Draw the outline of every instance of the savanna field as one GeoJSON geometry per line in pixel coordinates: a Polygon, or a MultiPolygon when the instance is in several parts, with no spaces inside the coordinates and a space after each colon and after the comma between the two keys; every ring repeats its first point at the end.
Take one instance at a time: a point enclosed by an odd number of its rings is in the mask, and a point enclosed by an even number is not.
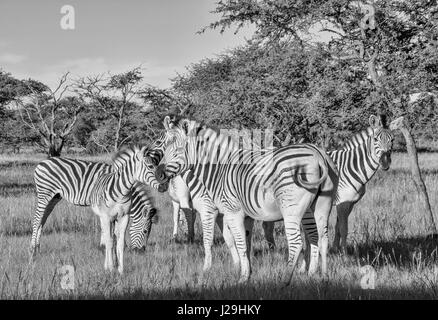
{"type": "MultiPolygon", "coordinates": [[[[386,172],[378,171],[367,187],[366,195],[353,210],[349,220],[348,254],[329,253],[329,274],[327,278],[295,273],[292,286],[284,288],[282,283],[287,256],[287,246],[282,223],[276,223],[277,250],[270,252],[263,238],[261,223],[256,223],[251,257],[252,277],[248,285],[237,285],[237,272],[233,269],[227,247],[217,231],[213,251],[213,267],[200,284],[203,256],[202,236],[199,215],[196,224],[195,245],[184,244],[185,235],[181,229],[179,234],[180,242],[170,242],[172,232],[172,207],[168,195],[153,193],[155,206],[159,209],[160,219],[158,224],[154,225],[145,252],[139,253],[126,250],[124,276],[103,271],[104,253],[99,247],[100,229],[97,217],[87,207],[75,207],[62,200],[49,217],[41,238],[41,252],[29,265],[29,250],[31,231],[31,220],[35,206],[33,171],[38,161],[43,160],[43,155],[0,156],[0,299],[248,299],[438,299],[438,240],[428,233],[428,219],[416,197],[416,190],[410,175],[407,156],[401,153],[395,153],[390,170],[386,172]],[[64,265],[72,265],[75,269],[74,290],[68,290],[61,288],[58,270],[64,265]],[[375,289],[365,290],[361,288],[361,266],[372,265],[376,271],[375,289]]],[[[438,213],[438,154],[429,153],[418,155],[434,212],[438,213]]],[[[330,219],[330,244],[332,240],[336,216],[333,209],[330,219]]],[[[101,159],[88,157],[89,161],[101,159]]]]}

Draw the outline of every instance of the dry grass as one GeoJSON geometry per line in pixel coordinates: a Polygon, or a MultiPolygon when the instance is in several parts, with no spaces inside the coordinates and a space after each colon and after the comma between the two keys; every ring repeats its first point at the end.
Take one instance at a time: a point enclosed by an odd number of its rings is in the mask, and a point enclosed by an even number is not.
{"type": "MultiPolygon", "coordinates": [[[[269,252],[264,242],[260,224],[256,223],[252,261],[252,279],[248,285],[236,286],[237,273],[232,269],[229,252],[218,234],[213,250],[214,266],[201,285],[200,280],[203,257],[201,230],[198,220],[194,245],[169,242],[172,227],[170,202],[166,195],[155,195],[155,202],[160,211],[160,223],[154,227],[145,254],[128,252],[125,258],[125,274],[121,276],[103,271],[104,254],[98,247],[100,234],[97,220],[89,209],[70,205],[65,202],[60,203],[49,218],[41,240],[41,251],[33,264],[28,264],[28,250],[30,242],[31,218],[35,206],[33,189],[32,172],[37,162],[28,160],[12,161],[4,156],[0,158],[0,196],[3,209],[0,213],[0,299],[45,299],[50,298],[83,299],[106,298],[137,299],[320,299],[438,299],[437,240],[427,235],[427,218],[417,201],[406,158],[404,154],[395,154],[393,158],[393,165],[389,172],[378,172],[368,186],[366,195],[353,211],[350,218],[349,251],[348,255],[329,254],[329,278],[295,274],[292,287],[282,288],[281,280],[286,266],[287,246],[281,222],[277,225],[276,240],[279,248],[274,252],[269,252]],[[74,265],[75,269],[75,290],[68,291],[61,288],[57,269],[64,264],[74,265]],[[377,271],[376,290],[363,290],[360,286],[360,266],[371,264],[377,271]]],[[[420,163],[424,171],[433,209],[438,211],[438,154],[420,154],[420,163]]],[[[330,235],[332,240],[335,214],[331,214],[330,235]]]]}

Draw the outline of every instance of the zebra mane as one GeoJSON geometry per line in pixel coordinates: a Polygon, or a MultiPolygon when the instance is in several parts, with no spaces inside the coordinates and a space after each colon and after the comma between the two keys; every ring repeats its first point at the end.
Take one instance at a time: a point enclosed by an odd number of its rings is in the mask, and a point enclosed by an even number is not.
{"type": "Polygon", "coordinates": [[[191,122],[195,124],[194,129],[194,135],[198,135],[200,131],[204,129],[208,129],[212,130],[218,134],[219,136],[220,132],[220,129],[216,127],[211,125],[207,125],[204,121],[199,121],[195,119],[188,117],[183,117],[179,115],[169,115],[170,119],[170,122],[176,127],[182,129],[182,126],[187,122],[191,122]]]}
{"type": "Polygon", "coordinates": [[[371,127],[367,127],[367,128],[355,134],[350,138],[346,141],[344,146],[342,149],[346,150],[350,150],[355,148],[361,145],[366,142],[369,137],[375,134],[375,130],[371,127]]]}
{"type": "Polygon", "coordinates": [[[153,198],[151,195],[150,188],[148,187],[144,184],[139,182],[135,182],[132,189],[132,194],[135,195],[142,197],[145,197],[151,200],[153,198]]]}
{"type": "Polygon", "coordinates": [[[112,156],[111,160],[113,167],[117,170],[118,170],[125,166],[128,160],[132,158],[135,154],[141,150],[141,147],[138,145],[132,145],[134,146],[124,147],[122,148],[112,156]]]}

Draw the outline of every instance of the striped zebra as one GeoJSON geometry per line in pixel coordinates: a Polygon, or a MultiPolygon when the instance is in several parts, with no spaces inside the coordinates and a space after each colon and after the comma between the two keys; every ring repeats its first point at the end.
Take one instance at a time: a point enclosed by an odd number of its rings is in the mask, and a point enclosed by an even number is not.
{"type": "MultiPolygon", "coordinates": [[[[339,183],[334,203],[337,213],[337,217],[333,247],[337,250],[346,251],[346,242],[348,231],[348,217],[354,206],[363,196],[366,190],[366,184],[373,176],[379,168],[385,171],[389,169],[391,162],[391,154],[393,135],[389,129],[384,116],[378,116],[371,115],[369,119],[369,127],[353,136],[341,149],[327,152],[337,167],[339,174],[339,183]]],[[[275,246],[273,231],[273,223],[265,222],[264,225],[266,240],[275,246]]],[[[310,216],[307,226],[313,233],[316,228],[315,223],[310,216]]]]}
{"type": "MultiPolygon", "coordinates": [[[[194,236],[195,209],[198,212],[203,222],[211,227],[211,230],[203,235],[204,240],[208,243],[213,242],[214,223],[210,223],[209,219],[217,215],[218,211],[207,190],[201,181],[197,179],[189,171],[170,180],[168,186],[168,191],[172,200],[173,208],[174,231],[173,236],[175,238],[177,232],[180,208],[183,211],[188,221],[188,241],[192,243],[194,236]]],[[[163,156],[165,148],[169,142],[169,139],[173,137],[167,133],[169,131],[165,131],[151,144],[148,156],[152,158],[154,163],[158,164],[161,160],[163,156]]],[[[222,215],[218,215],[216,222],[223,235],[226,245],[229,247],[233,262],[236,266],[239,262],[239,258],[235,247],[234,240],[228,227],[224,226],[223,222],[222,215]]],[[[205,261],[204,268],[209,269],[212,261],[211,248],[207,247],[205,250],[205,261]]],[[[136,236],[131,231],[131,238],[136,236]]]]}
{"type": "Polygon", "coordinates": [[[335,163],[339,172],[339,185],[335,202],[337,213],[337,218],[333,248],[346,250],[346,242],[348,231],[348,217],[354,206],[363,196],[366,190],[366,184],[373,176],[379,168],[385,171],[389,169],[391,164],[391,152],[393,139],[393,135],[389,129],[386,122],[386,118],[382,116],[378,117],[372,115],[369,120],[370,126],[365,130],[357,134],[347,142],[343,148],[328,153],[335,163]]]}
{"type": "MultiPolygon", "coordinates": [[[[92,210],[99,216],[102,230],[101,243],[105,243],[105,269],[112,270],[114,265],[112,259],[112,250],[113,246],[111,226],[113,221],[117,218],[117,225],[114,229],[117,239],[117,248],[118,268],[119,272],[123,273],[123,255],[125,231],[127,226],[130,210],[143,210],[139,201],[147,196],[143,189],[138,187],[139,183],[149,185],[160,190],[163,186],[158,184],[154,176],[155,164],[148,156],[148,148],[131,147],[120,151],[113,158],[112,165],[62,158],[51,158],[40,163],[36,168],[34,173],[37,195],[37,206],[32,223],[31,255],[33,256],[38,248],[43,225],[56,204],[63,198],[76,205],[85,206],[91,206],[92,210]],[[138,198],[133,201],[132,196],[138,198]]],[[[131,225],[131,230],[136,231],[141,224],[141,220],[133,220],[138,222],[131,225]]],[[[146,220],[152,220],[156,210],[149,210],[146,220]]],[[[150,222],[146,221],[145,228],[150,227],[150,222]]],[[[149,233],[147,229],[145,235],[149,233]]]]}
{"type": "MultiPolygon", "coordinates": [[[[327,250],[328,246],[327,223],[337,183],[337,173],[330,174],[334,166],[326,154],[313,145],[304,144],[288,146],[272,150],[243,150],[230,136],[224,135],[195,121],[184,119],[171,122],[167,130],[173,137],[166,149],[164,156],[156,172],[158,182],[166,181],[188,170],[204,184],[219,211],[224,214],[225,223],[229,228],[236,244],[240,262],[240,282],[246,282],[250,275],[250,265],[247,252],[247,234],[244,229],[252,229],[253,220],[273,221],[284,219],[289,251],[288,263],[290,266],[286,283],[290,282],[302,244],[300,230],[301,221],[307,209],[313,206],[319,232],[323,274],[327,269],[327,250]]],[[[215,216],[203,223],[205,249],[210,248],[212,243],[206,243],[205,235],[212,231],[215,216]]]]}

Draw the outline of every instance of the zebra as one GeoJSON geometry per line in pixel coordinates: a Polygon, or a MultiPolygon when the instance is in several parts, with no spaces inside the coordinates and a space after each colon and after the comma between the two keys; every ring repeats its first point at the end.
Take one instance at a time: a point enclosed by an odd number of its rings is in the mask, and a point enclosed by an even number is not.
{"type": "MultiPolygon", "coordinates": [[[[112,165],[64,158],[51,158],[40,163],[35,169],[34,176],[37,194],[37,204],[32,223],[31,256],[39,249],[39,244],[42,228],[48,216],[59,201],[63,198],[76,205],[91,206],[92,210],[99,216],[102,228],[101,243],[105,244],[105,260],[104,269],[113,270],[112,251],[113,245],[111,227],[113,221],[117,218],[117,224],[114,229],[117,239],[118,272],[123,273],[123,253],[125,232],[129,217],[127,213],[131,210],[142,213],[143,209],[138,201],[147,196],[142,189],[138,187],[138,183],[148,184],[159,190],[164,187],[156,182],[154,175],[155,165],[148,155],[148,148],[136,146],[119,151],[113,158],[112,165]],[[131,200],[132,196],[137,197],[137,199],[131,200]]],[[[149,210],[146,219],[152,219],[155,214],[156,210],[149,210]]],[[[150,222],[145,222],[145,227],[150,228],[150,222]]],[[[138,226],[140,223],[132,223],[138,226]]],[[[147,229],[145,235],[149,233],[147,229]]]]}
{"type": "MultiPolygon", "coordinates": [[[[286,282],[290,283],[297,260],[297,253],[301,252],[302,244],[300,230],[300,225],[304,214],[309,207],[313,205],[319,232],[323,274],[327,272],[327,250],[328,246],[327,227],[328,218],[337,184],[337,175],[329,174],[329,169],[334,167],[327,155],[315,146],[306,144],[288,146],[276,149],[255,151],[239,149],[238,144],[229,136],[222,134],[195,121],[187,119],[179,119],[174,121],[166,128],[173,136],[156,171],[157,180],[162,183],[188,170],[204,184],[219,211],[224,214],[225,224],[229,227],[236,244],[240,262],[240,274],[239,283],[248,281],[250,276],[250,265],[247,252],[247,234],[245,230],[252,229],[253,219],[266,221],[272,221],[284,219],[289,251],[288,263],[290,267],[286,282]],[[252,219],[245,219],[246,215],[252,219]]],[[[204,236],[212,230],[215,215],[207,224],[203,222],[204,236]]],[[[207,243],[204,237],[204,248],[211,248],[211,242],[207,243]]]]}
{"type": "MultiPolygon", "coordinates": [[[[88,206],[86,193],[97,180],[101,174],[109,173],[112,169],[111,165],[103,162],[95,162],[58,157],[51,158],[40,163],[35,170],[34,175],[34,180],[37,191],[37,210],[34,215],[33,234],[31,245],[31,254],[34,255],[40,249],[40,241],[41,231],[48,217],[58,202],[64,197],[72,204],[83,206],[88,206]],[[62,176],[58,173],[66,170],[77,173],[76,174],[83,179],[78,178],[75,184],[70,185],[71,181],[66,184],[62,184],[62,176]],[[62,192],[58,194],[53,194],[53,187],[62,189],[62,192]],[[81,185],[78,185],[79,181],[81,181],[81,185]],[[49,198],[52,194],[54,198],[49,198]]],[[[156,223],[158,218],[156,210],[152,204],[147,190],[144,185],[137,183],[132,187],[132,206],[130,212],[130,247],[133,249],[140,249],[144,248],[149,235],[152,223],[156,223]]],[[[150,186],[157,188],[159,186],[155,179],[148,182],[150,186]]],[[[100,243],[103,246],[103,237],[100,243]]]]}
{"type": "MultiPolygon", "coordinates": [[[[211,226],[211,230],[203,234],[204,240],[208,243],[213,242],[213,224],[209,221],[213,217],[217,215],[216,222],[230,251],[234,266],[239,264],[239,258],[235,247],[234,240],[229,229],[223,222],[222,215],[218,214],[218,210],[208,193],[208,191],[200,180],[196,179],[190,171],[187,172],[170,180],[168,186],[168,192],[172,200],[174,217],[174,229],[173,238],[175,238],[179,217],[179,209],[182,209],[189,223],[188,241],[192,243],[194,236],[195,209],[198,212],[204,224],[211,226]]],[[[168,134],[168,131],[164,131],[151,143],[148,155],[155,164],[159,163],[163,157],[165,148],[173,136],[168,134]]],[[[210,269],[212,258],[211,251],[211,247],[205,247],[205,257],[204,269],[210,269]]],[[[136,237],[141,231],[130,230],[131,237],[136,237]]],[[[165,123],[165,127],[169,119],[166,116],[165,123]]]]}
{"type": "MultiPolygon", "coordinates": [[[[369,119],[369,127],[358,133],[348,140],[342,148],[337,150],[327,152],[337,167],[339,174],[339,182],[334,204],[336,206],[337,218],[335,229],[335,235],[332,246],[336,251],[346,252],[346,242],[348,231],[348,217],[354,206],[363,196],[366,190],[366,183],[372,178],[379,168],[386,171],[390,168],[391,162],[391,155],[393,135],[387,124],[385,115],[376,116],[372,114],[369,119]]],[[[273,234],[273,223],[269,222],[264,222],[265,236],[266,240],[275,246],[273,234]]],[[[306,225],[311,231],[316,229],[315,223],[311,217],[306,225]]]]}
{"type": "Polygon", "coordinates": [[[366,190],[366,184],[373,176],[379,168],[386,171],[390,168],[391,162],[391,154],[393,139],[393,135],[386,122],[386,118],[382,114],[378,117],[371,115],[369,119],[370,126],[365,130],[357,134],[346,143],[344,147],[338,150],[328,152],[329,156],[332,158],[338,169],[339,173],[339,185],[335,202],[337,213],[337,217],[333,247],[337,249],[341,248],[342,251],[346,252],[346,242],[348,231],[348,218],[354,206],[363,196],[366,190]]]}

